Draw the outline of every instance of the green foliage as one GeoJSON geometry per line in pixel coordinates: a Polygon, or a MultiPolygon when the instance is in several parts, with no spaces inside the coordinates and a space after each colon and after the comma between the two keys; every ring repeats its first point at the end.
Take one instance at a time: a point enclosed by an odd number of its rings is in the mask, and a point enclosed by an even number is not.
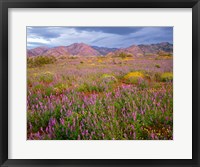
{"type": "Polygon", "coordinates": [[[44,86],[42,84],[38,84],[33,88],[34,92],[35,90],[36,92],[44,89],[44,86]]]}
{"type": "Polygon", "coordinates": [[[88,84],[84,83],[85,84],[81,84],[78,88],[78,91],[81,92],[87,92],[88,90],[88,84]]]}
{"type": "Polygon", "coordinates": [[[118,81],[116,77],[112,75],[108,74],[103,74],[101,77],[101,81],[108,84],[116,83],[118,81]]]}
{"type": "Polygon", "coordinates": [[[79,57],[71,56],[70,55],[69,59],[77,59],[79,57]]]}
{"type": "Polygon", "coordinates": [[[56,134],[55,132],[56,141],[57,140],[61,140],[65,138],[66,136],[66,128],[63,126],[59,124],[55,127],[56,134]]]}
{"type": "Polygon", "coordinates": [[[156,82],[153,83],[153,88],[158,89],[162,87],[162,85],[160,83],[156,82]]]}
{"type": "Polygon", "coordinates": [[[163,73],[161,76],[161,81],[166,82],[171,82],[173,79],[173,73],[169,72],[165,72],[167,73],[163,73]]]}
{"type": "Polygon", "coordinates": [[[51,96],[49,95],[53,94],[53,88],[52,87],[48,87],[46,88],[45,89],[45,95],[47,96],[51,96]]]}
{"type": "Polygon", "coordinates": [[[81,92],[103,92],[105,89],[103,86],[99,84],[94,84],[85,83],[81,84],[78,88],[78,91],[81,92]]]}
{"type": "Polygon", "coordinates": [[[130,58],[122,60],[122,58],[118,57],[105,57],[103,61],[99,61],[95,66],[86,65],[88,61],[94,62],[99,59],[93,57],[87,60],[86,57],[75,60],[64,59],[59,61],[54,65],[46,66],[43,68],[32,68],[28,69],[28,73],[27,112],[27,140],[92,140],[154,140],[151,134],[156,135],[156,139],[163,140],[173,140],[173,82],[168,82],[173,80],[172,72],[170,75],[162,72],[170,70],[171,66],[166,66],[165,61],[157,61],[148,59],[146,63],[142,58],[138,60],[130,58]],[[118,66],[119,62],[129,62],[125,67],[118,66]],[[156,63],[162,65],[160,68],[156,67],[156,63]],[[80,65],[80,61],[84,61],[84,65],[80,65]],[[116,64],[111,63],[115,60],[116,64]],[[67,65],[61,65],[67,62],[67,65]],[[51,122],[53,117],[54,123],[51,122]],[[48,70],[52,72],[44,72],[48,70]]]}
{"type": "Polygon", "coordinates": [[[154,76],[154,80],[157,81],[161,81],[161,73],[155,73],[154,76]]]}
{"type": "Polygon", "coordinates": [[[55,109],[54,108],[53,117],[56,118],[57,121],[59,122],[60,117],[61,119],[61,114],[60,109],[61,111],[61,105],[57,105],[55,109]]]}
{"type": "Polygon", "coordinates": [[[53,81],[54,77],[54,75],[50,72],[46,72],[40,75],[39,76],[39,81],[42,82],[47,83],[51,83],[53,81]]]}
{"type": "Polygon", "coordinates": [[[124,58],[122,59],[129,57],[134,57],[130,54],[127,54],[123,52],[122,51],[119,55],[119,57],[124,58]]]}
{"type": "Polygon", "coordinates": [[[158,64],[155,65],[156,68],[160,68],[160,65],[158,64]]]}
{"type": "Polygon", "coordinates": [[[48,125],[49,120],[51,116],[51,112],[47,111],[43,112],[45,113],[37,112],[35,112],[32,114],[28,112],[27,116],[27,120],[29,124],[30,122],[32,126],[33,127],[32,132],[34,132],[34,133],[38,131],[39,131],[39,130],[41,127],[44,128],[48,125]]]}
{"type": "Polygon", "coordinates": [[[68,88],[68,85],[63,83],[58,83],[54,85],[54,91],[58,92],[56,93],[61,93],[62,92],[68,88]]]}
{"type": "Polygon", "coordinates": [[[39,56],[35,57],[28,57],[27,60],[27,64],[29,68],[38,67],[40,67],[47,64],[52,64],[56,62],[56,58],[52,56],[39,56]]]}

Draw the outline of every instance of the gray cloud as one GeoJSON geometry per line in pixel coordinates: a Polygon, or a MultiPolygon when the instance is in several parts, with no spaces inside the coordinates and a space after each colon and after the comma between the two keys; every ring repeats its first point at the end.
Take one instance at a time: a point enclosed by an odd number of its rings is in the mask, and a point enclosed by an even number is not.
{"type": "Polygon", "coordinates": [[[32,28],[27,28],[28,32],[28,34],[32,35],[34,38],[34,36],[36,37],[40,36],[39,37],[47,39],[55,38],[60,37],[60,36],[59,32],[55,32],[53,28],[49,27],[30,27],[32,28]]]}
{"type": "Polygon", "coordinates": [[[91,31],[102,32],[112,34],[125,35],[139,31],[144,28],[142,27],[77,27],[76,29],[79,31],[91,31]]]}
{"type": "Polygon", "coordinates": [[[94,45],[104,47],[127,47],[133,44],[146,44],[164,42],[168,42],[173,43],[173,27],[27,27],[27,44],[28,48],[32,47],[43,46],[48,46],[50,47],[62,45],[63,46],[69,45],[73,43],[77,43],[82,42],[90,45],[94,45]]]}

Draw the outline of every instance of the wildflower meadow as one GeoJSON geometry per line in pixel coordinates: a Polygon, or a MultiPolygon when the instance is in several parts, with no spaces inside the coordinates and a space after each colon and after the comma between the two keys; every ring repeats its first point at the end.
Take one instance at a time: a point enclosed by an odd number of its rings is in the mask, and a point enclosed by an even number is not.
{"type": "Polygon", "coordinates": [[[40,56],[27,58],[27,139],[31,140],[173,140],[173,56],[145,56],[137,58],[126,55],[122,56],[53,56],[40,56]]]}

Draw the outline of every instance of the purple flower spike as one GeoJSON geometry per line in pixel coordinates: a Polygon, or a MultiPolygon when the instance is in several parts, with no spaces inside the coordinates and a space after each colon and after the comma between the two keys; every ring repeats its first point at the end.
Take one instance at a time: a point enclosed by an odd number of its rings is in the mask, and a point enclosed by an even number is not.
{"type": "Polygon", "coordinates": [[[64,127],[64,124],[65,122],[63,118],[60,118],[60,122],[64,127]]]}

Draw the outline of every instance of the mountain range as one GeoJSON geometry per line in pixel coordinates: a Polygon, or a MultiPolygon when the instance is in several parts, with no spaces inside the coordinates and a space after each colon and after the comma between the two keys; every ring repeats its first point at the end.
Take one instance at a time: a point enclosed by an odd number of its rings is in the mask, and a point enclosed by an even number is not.
{"type": "Polygon", "coordinates": [[[120,53],[124,53],[137,57],[149,55],[157,55],[161,53],[168,54],[173,54],[173,44],[171,44],[167,42],[162,42],[162,43],[143,45],[145,44],[137,45],[132,45],[126,48],[109,48],[105,47],[91,46],[84,43],[75,43],[68,46],[59,46],[51,48],[45,47],[39,47],[27,50],[27,55],[28,57],[37,56],[64,56],[68,56],[72,55],[79,56],[101,56],[111,55],[109,56],[119,55],[120,53]]]}

